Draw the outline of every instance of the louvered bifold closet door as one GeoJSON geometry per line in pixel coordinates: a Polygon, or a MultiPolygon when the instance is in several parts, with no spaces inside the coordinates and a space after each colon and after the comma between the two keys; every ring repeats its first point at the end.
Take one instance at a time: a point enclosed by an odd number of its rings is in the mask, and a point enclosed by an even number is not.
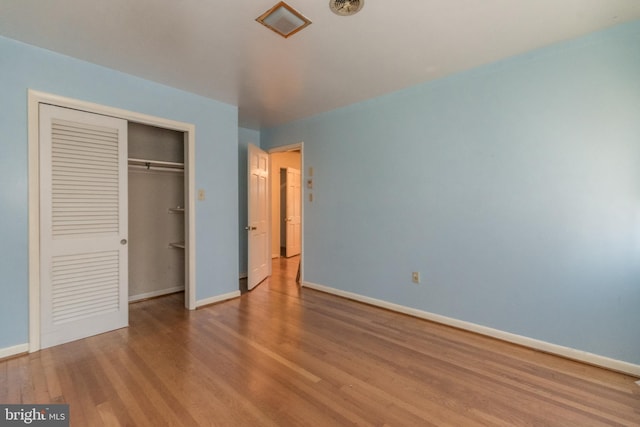
{"type": "Polygon", "coordinates": [[[43,348],[123,327],[128,324],[127,283],[128,270],[127,255],[127,123],[123,120],[80,111],[45,105],[40,105],[40,164],[41,270],[41,347],[43,348]]]}

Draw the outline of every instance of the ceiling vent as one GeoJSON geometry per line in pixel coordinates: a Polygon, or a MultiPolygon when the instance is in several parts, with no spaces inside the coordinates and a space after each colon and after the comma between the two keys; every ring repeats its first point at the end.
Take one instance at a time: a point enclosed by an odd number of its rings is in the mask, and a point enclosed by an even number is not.
{"type": "Polygon", "coordinates": [[[311,24],[311,21],[283,1],[281,1],[255,20],[259,22],[283,37],[286,38],[294,34],[311,24]]]}
{"type": "Polygon", "coordinates": [[[361,10],[364,4],[364,0],[330,0],[329,3],[330,9],[336,14],[340,16],[350,16],[355,14],[361,10]]]}

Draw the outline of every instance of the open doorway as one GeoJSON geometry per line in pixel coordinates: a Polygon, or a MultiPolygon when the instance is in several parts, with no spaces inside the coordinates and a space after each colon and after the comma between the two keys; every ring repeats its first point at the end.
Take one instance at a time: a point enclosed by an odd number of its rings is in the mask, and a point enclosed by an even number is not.
{"type": "Polygon", "coordinates": [[[304,246],[303,225],[304,212],[303,193],[303,143],[275,148],[269,151],[271,167],[271,244],[272,258],[297,259],[297,282],[301,280],[303,268],[303,250],[304,246]]]}
{"type": "MultiPolygon", "coordinates": [[[[250,162],[253,156],[251,152],[264,153],[267,157],[267,172],[262,174],[268,175],[267,192],[267,205],[266,209],[268,213],[267,224],[268,233],[266,246],[258,251],[274,261],[281,260],[288,260],[296,264],[295,272],[299,282],[303,278],[304,223],[303,188],[302,190],[304,156],[303,142],[292,145],[273,148],[269,152],[265,152],[251,144],[247,144],[247,150],[245,156],[241,146],[240,179],[246,178],[245,185],[247,189],[246,205],[240,204],[241,220],[242,229],[240,237],[241,257],[241,269],[239,285],[239,290],[243,294],[250,290],[251,272],[255,266],[251,260],[256,258],[251,256],[252,249],[251,232],[258,232],[263,227],[256,222],[253,213],[256,209],[251,208],[252,195],[261,194],[256,185],[260,180],[253,179],[254,162],[250,162]],[[297,182],[299,227],[297,243],[300,247],[290,259],[281,254],[281,246],[286,248],[286,231],[281,235],[285,217],[281,214],[280,201],[286,199],[280,195],[281,179],[281,169],[294,169],[298,171],[297,178],[289,179],[297,182]],[[247,261],[246,273],[243,273],[242,258],[244,254],[247,261]],[[242,221],[243,207],[247,213],[246,220],[242,221]],[[247,169],[242,169],[245,164],[247,169]],[[243,243],[245,236],[247,240],[243,243]]],[[[272,263],[268,263],[269,269],[267,276],[271,275],[272,263]]],[[[289,237],[296,235],[289,232],[289,237]]]]}
{"type": "Polygon", "coordinates": [[[271,165],[271,207],[272,211],[271,218],[271,246],[272,258],[297,256],[301,253],[301,153],[299,149],[285,152],[274,152],[270,153],[271,165]]]}

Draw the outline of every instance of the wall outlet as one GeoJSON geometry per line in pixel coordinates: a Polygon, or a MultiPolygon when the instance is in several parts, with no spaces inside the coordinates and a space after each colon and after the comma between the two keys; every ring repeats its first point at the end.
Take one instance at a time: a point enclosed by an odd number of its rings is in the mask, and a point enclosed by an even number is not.
{"type": "Polygon", "coordinates": [[[412,272],[412,282],[418,284],[420,283],[420,273],[418,272],[412,272]]]}

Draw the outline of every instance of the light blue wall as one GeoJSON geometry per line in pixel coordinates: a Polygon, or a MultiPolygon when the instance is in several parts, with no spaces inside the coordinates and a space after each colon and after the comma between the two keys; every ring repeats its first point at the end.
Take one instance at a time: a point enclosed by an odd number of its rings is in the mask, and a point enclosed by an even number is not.
{"type": "Polygon", "coordinates": [[[260,131],[243,128],[239,128],[238,143],[238,176],[239,198],[238,202],[239,208],[239,271],[240,275],[246,275],[248,259],[247,258],[247,231],[243,228],[248,224],[247,213],[247,161],[248,145],[253,144],[260,147],[260,131]]]}
{"type": "Polygon", "coordinates": [[[197,300],[238,290],[238,215],[237,156],[238,128],[237,107],[225,104],[41,49],[0,37],[0,127],[2,134],[0,145],[0,205],[2,209],[0,259],[0,348],[26,343],[28,339],[28,193],[27,88],[133,111],[196,124],[196,187],[206,190],[207,200],[196,202],[196,268],[197,300]]]}
{"type": "Polygon", "coordinates": [[[314,202],[305,201],[305,280],[636,364],[640,363],[640,128],[640,22],[635,22],[310,118],[261,132],[263,149],[304,141],[306,169],[314,167],[314,202]],[[411,271],[421,271],[422,285],[411,284],[411,271]]]}

